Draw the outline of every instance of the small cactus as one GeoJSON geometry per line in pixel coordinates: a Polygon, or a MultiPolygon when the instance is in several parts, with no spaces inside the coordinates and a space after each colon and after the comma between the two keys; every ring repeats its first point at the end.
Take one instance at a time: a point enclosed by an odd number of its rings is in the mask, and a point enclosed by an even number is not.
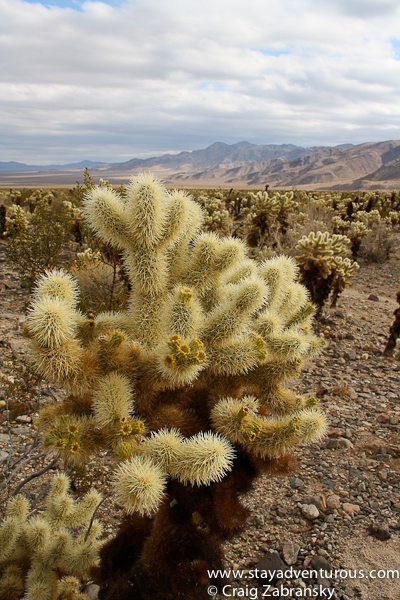
{"type": "Polygon", "coordinates": [[[308,236],[303,236],[296,246],[296,259],[300,268],[300,280],[310,290],[312,302],[317,305],[317,314],[321,313],[324,304],[331,294],[331,306],[335,306],[339,296],[350,283],[349,279],[355,276],[355,272],[359,267],[358,263],[342,256],[347,252],[346,245],[351,242],[346,236],[335,234],[330,236],[328,232],[320,233],[311,232],[308,236]]]}
{"type": "Polygon", "coordinates": [[[61,474],[54,477],[46,501],[46,512],[29,517],[29,504],[21,494],[8,501],[5,520],[0,524],[0,599],[53,600],[72,598],[79,600],[87,600],[86,594],[80,593],[81,581],[88,577],[90,569],[98,563],[99,557],[98,553],[105,540],[99,540],[102,530],[101,524],[94,519],[89,532],[89,523],[95,510],[101,499],[100,494],[94,490],[88,493],[80,503],[76,503],[68,493],[70,483],[67,476],[61,474]]]}

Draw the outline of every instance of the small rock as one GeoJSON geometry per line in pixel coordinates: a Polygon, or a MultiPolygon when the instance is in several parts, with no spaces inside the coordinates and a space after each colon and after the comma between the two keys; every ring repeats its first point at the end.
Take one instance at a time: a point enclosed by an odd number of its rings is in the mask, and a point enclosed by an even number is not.
{"type": "Polygon", "coordinates": [[[326,500],[326,505],[329,509],[333,510],[337,510],[341,508],[341,501],[339,496],[337,495],[330,495],[326,500]]]}
{"type": "Polygon", "coordinates": [[[353,517],[360,512],[360,507],[357,505],[349,503],[344,503],[342,507],[342,508],[344,512],[352,517],[353,517]]]}
{"type": "MultiPolygon", "coordinates": [[[[286,571],[287,566],[280,557],[276,551],[269,550],[265,555],[258,560],[257,565],[257,569],[260,571],[269,571],[270,575],[272,575],[278,571],[286,571]]],[[[267,583],[275,584],[278,579],[278,577],[274,575],[273,579],[267,583]]]]}
{"type": "Polygon", "coordinates": [[[389,454],[385,453],[381,453],[376,455],[376,460],[383,462],[389,463],[394,458],[389,454]]]}
{"type": "Polygon", "coordinates": [[[299,478],[295,477],[291,479],[290,483],[290,487],[293,489],[297,489],[305,487],[304,486],[304,482],[299,478]]]}
{"type": "Polygon", "coordinates": [[[100,588],[98,585],[94,584],[90,584],[86,587],[85,587],[84,591],[88,597],[88,600],[96,600],[98,599],[98,595],[100,588]]]}
{"type": "Polygon", "coordinates": [[[397,425],[399,422],[399,417],[397,416],[393,416],[389,417],[389,424],[393,425],[397,425]]]}
{"type": "Polygon", "coordinates": [[[284,560],[286,564],[290,566],[296,563],[300,547],[299,545],[291,541],[287,541],[283,543],[282,554],[284,560]]]}
{"type": "Polygon", "coordinates": [[[374,537],[379,540],[383,541],[389,539],[390,539],[391,535],[388,526],[384,527],[382,525],[378,524],[371,524],[368,529],[368,532],[374,537]]]}
{"type": "Polygon", "coordinates": [[[4,451],[0,451],[0,463],[3,462],[4,462],[8,459],[9,453],[4,451]]]}
{"type": "Polygon", "coordinates": [[[377,421],[380,423],[387,423],[389,418],[388,419],[388,415],[384,414],[379,414],[377,417],[377,421]]]}
{"type": "Polygon", "coordinates": [[[306,504],[300,504],[299,506],[304,517],[309,520],[313,520],[319,517],[319,511],[315,505],[311,504],[310,505],[306,504]]]}
{"type": "Polygon", "coordinates": [[[331,438],[337,438],[342,436],[342,430],[338,428],[334,428],[330,430],[327,435],[331,438]]]}
{"type": "Polygon", "coordinates": [[[26,423],[31,423],[32,420],[30,416],[26,415],[19,415],[21,416],[17,416],[16,419],[17,422],[26,423]]]}
{"type": "Polygon", "coordinates": [[[12,433],[13,433],[17,435],[26,435],[31,433],[31,429],[22,427],[14,427],[12,428],[11,429],[12,433]]]}
{"type": "Polygon", "coordinates": [[[377,474],[379,479],[383,480],[381,481],[386,481],[388,476],[388,471],[385,469],[381,469],[377,474]]]}
{"type": "Polygon", "coordinates": [[[332,570],[332,567],[328,561],[323,557],[319,555],[315,555],[312,559],[310,563],[310,566],[314,569],[318,571],[321,569],[325,571],[325,570],[328,571],[332,570]]]}
{"type": "Polygon", "coordinates": [[[378,302],[379,302],[379,297],[373,294],[370,294],[367,299],[371,301],[378,302]]]}
{"type": "Polygon", "coordinates": [[[326,516],[325,521],[327,523],[331,524],[335,522],[335,518],[334,518],[333,514],[330,514],[326,516]]]}
{"type": "Polygon", "coordinates": [[[355,352],[351,350],[350,351],[346,351],[344,354],[344,357],[349,360],[356,360],[357,356],[355,352]]]}

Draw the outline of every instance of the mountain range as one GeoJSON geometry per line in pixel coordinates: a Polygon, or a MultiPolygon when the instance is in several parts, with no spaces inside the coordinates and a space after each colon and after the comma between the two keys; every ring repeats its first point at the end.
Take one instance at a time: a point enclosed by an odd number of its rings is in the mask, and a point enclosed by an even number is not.
{"type": "Polygon", "coordinates": [[[344,144],[334,147],[320,146],[305,148],[290,144],[274,145],[257,145],[244,141],[231,145],[217,142],[204,149],[143,159],[134,158],[122,163],[106,163],[87,161],[62,165],[33,166],[15,162],[0,162],[0,185],[53,186],[75,184],[77,179],[82,180],[83,168],[88,167],[95,182],[100,177],[116,184],[128,181],[129,177],[143,171],[152,171],[169,186],[182,187],[263,187],[267,184],[276,188],[324,189],[329,190],[382,189],[400,189],[400,140],[370,142],[358,145],[344,144]]]}

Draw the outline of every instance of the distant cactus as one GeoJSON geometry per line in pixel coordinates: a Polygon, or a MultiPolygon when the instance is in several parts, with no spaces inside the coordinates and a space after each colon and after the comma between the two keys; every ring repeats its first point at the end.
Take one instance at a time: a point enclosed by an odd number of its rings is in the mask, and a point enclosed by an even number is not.
{"type": "Polygon", "coordinates": [[[30,339],[35,365],[45,378],[67,388],[69,397],[41,411],[38,423],[46,447],[62,456],[69,465],[82,461],[102,447],[112,452],[118,464],[113,476],[116,498],[131,514],[116,539],[104,548],[98,578],[103,587],[102,597],[141,600],[189,592],[193,600],[207,597],[207,568],[222,568],[220,542],[243,528],[247,514],[238,497],[249,490],[255,477],[265,471],[277,473],[289,470],[294,461],[287,454],[293,446],[319,439],[325,432],[325,421],[314,401],[299,395],[284,384],[298,373],[302,360],[316,354],[324,341],[314,336],[310,327],[313,310],[306,289],[295,281],[299,272],[293,259],[281,257],[258,264],[246,257],[246,248],[240,240],[200,232],[203,216],[200,206],[181,191],[168,192],[148,173],[132,180],[123,198],[106,186],[92,187],[85,200],[85,215],[103,240],[121,250],[132,286],[127,310],[86,316],[77,309],[78,288],[74,278],[62,271],[49,271],[37,284],[25,332],[30,339]]]}
{"type": "Polygon", "coordinates": [[[312,302],[318,306],[318,314],[320,314],[324,304],[331,294],[331,306],[335,306],[339,295],[350,284],[349,279],[353,277],[360,265],[343,256],[347,251],[346,245],[351,242],[346,236],[319,232],[316,234],[312,231],[308,237],[303,236],[296,246],[297,255],[295,257],[300,267],[300,280],[310,290],[312,302]]]}
{"type": "Polygon", "coordinates": [[[0,525],[0,600],[59,600],[73,598],[77,600],[87,600],[86,594],[80,592],[82,579],[87,579],[91,568],[95,566],[99,559],[99,550],[103,543],[98,539],[102,531],[101,524],[94,519],[89,532],[89,522],[102,497],[95,491],[89,492],[80,503],[76,503],[68,493],[69,479],[64,475],[58,475],[53,479],[46,501],[46,512],[28,517],[29,504],[23,496],[19,495],[8,502],[5,519],[0,525]]]}
{"type": "Polygon", "coordinates": [[[351,245],[351,252],[353,257],[356,258],[359,253],[362,240],[364,239],[371,233],[371,229],[367,228],[364,222],[360,221],[345,221],[339,217],[333,217],[332,222],[335,228],[335,231],[341,234],[345,234],[350,241],[351,245]]]}
{"type": "Polygon", "coordinates": [[[272,197],[266,192],[249,193],[250,203],[249,208],[245,208],[243,212],[246,216],[243,226],[246,240],[251,247],[260,246],[265,244],[275,229],[284,234],[289,226],[288,219],[291,212],[298,207],[298,203],[293,200],[294,192],[289,192],[281,194],[277,191],[272,197]]]}
{"type": "Polygon", "coordinates": [[[210,231],[225,235],[229,234],[232,228],[233,222],[229,214],[229,211],[225,208],[225,204],[222,193],[217,193],[211,197],[205,195],[201,195],[197,198],[197,202],[201,205],[204,210],[204,219],[202,229],[205,231],[210,231]]]}

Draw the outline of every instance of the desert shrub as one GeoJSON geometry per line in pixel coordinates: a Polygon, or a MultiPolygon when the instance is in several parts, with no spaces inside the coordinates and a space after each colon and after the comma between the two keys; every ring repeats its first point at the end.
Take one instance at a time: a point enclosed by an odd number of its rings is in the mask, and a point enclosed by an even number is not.
{"type": "Polygon", "coordinates": [[[294,464],[289,452],[293,446],[321,438],[327,425],[313,398],[302,396],[285,384],[297,374],[302,361],[314,355],[324,343],[310,330],[313,310],[305,287],[296,282],[298,271],[294,260],[282,256],[258,265],[246,257],[246,246],[238,239],[220,237],[210,232],[201,232],[202,210],[182,191],[167,192],[150,174],[133,179],[124,198],[106,186],[93,187],[85,199],[85,215],[102,240],[123,252],[130,284],[129,301],[125,310],[101,312],[94,319],[78,310],[79,285],[70,275],[56,269],[39,280],[26,326],[34,362],[43,377],[67,389],[68,397],[41,410],[38,422],[45,447],[63,458],[67,465],[79,465],[101,449],[107,449],[118,464],[112,477],[116,500],[130,513],[116,538],[101,550],[102,560],[97,575],[103,599],[138,600],[184,596],[197,600],[208,598],[208,568],[222,568],[222,541],[243,530],[248,513],[239,496],[249,491],[255,478],[265,472],[276,474],[289,472],[294,464]]]}
{"type": "Polygon", "coordinates": [[[368,262],[382,262],[388,259],[393,248],[394,242],[394,238],[392,228],[386,223],[382,222],[372,228],[372,229],[364,241],[363,256],[368,262]]]}
{"type": "Polygon", "coordinates": [[[34,286],[36,279],[48,269],[60,265],[63,261],[61,253],[69,237],[71,222],[70,212],[66,209],[59,215],[52,213],[47,200],[41,199],[37,204],[35,209],[29,220],[23,210],[19,207],[8,210],[7,219],[7,243],[5,253],[8,261],[16,271],[23,286],[29,290],[34,286]],[[16,211],[11,215],[12,210],[16,211]]]}
{"type": "Polygon", "coordinates": [[[121,259],[121,255],[107,244],[101,244],[98,239],[94,244],[99,249],[95,252],[90,248],[83,252],[77,253],[75,260],[70,266],[69,271],[78,281],[80,292],[79,307],[83,312],[96,314],[105,311],[124,309],[128,297],[129,287],[121,259]]]}

